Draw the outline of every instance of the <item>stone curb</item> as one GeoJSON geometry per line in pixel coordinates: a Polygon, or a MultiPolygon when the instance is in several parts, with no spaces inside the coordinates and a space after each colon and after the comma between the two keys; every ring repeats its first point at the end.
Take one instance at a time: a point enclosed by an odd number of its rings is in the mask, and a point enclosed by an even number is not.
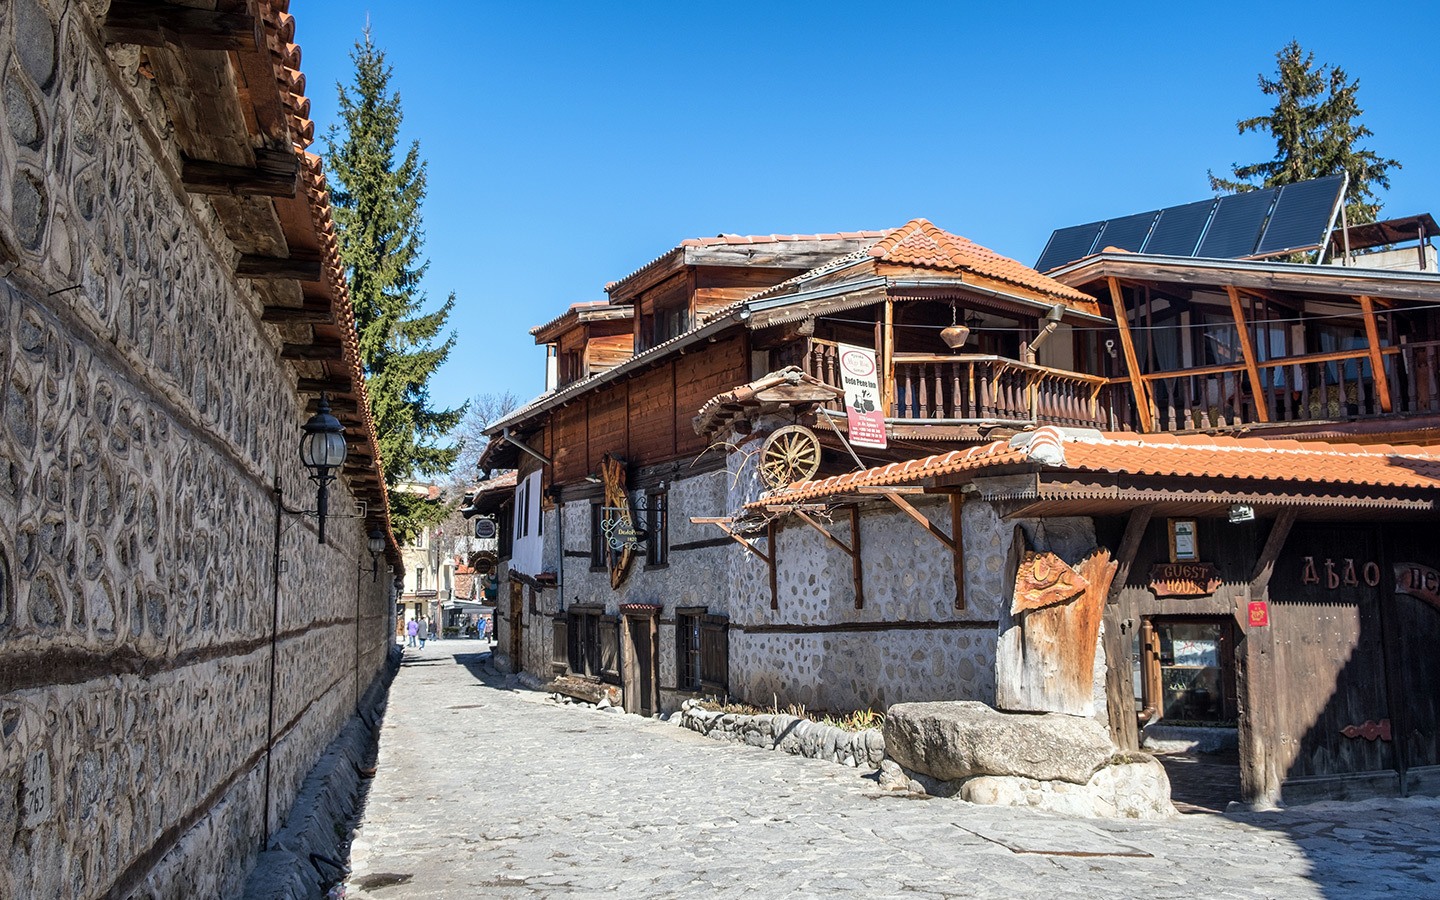
{"type": "Polygon", "coordinates": [[[325,897],[325,888],[349,874],[343,866],[349,855],[346,848],[364,789],[361,772],[373,756],[391,685],[398,670],[403,650],[393,647],[384,666],[371,683],[356,710],[307,775],[283,827],[273,835],[269,846],[260,856],[246,883],[243,900],[293,900],[325,897]]]}
{"type": "Polygon", "coordinates": [[[696,700],[686,700],[678,715],[680,725],[710,738],[834,762],[846,766],[878,769],[885,758],[885,741],[878,728],[853,732],[782,713],[773,714],[747,715],[706,710],[696,700]]]}

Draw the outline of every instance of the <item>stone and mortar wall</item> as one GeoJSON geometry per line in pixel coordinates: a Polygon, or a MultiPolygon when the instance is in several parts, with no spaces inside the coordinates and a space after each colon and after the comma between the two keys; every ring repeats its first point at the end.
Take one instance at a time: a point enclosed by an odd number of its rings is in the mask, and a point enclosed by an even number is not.
{"type": "MultiPolygon", "coordinates": [[[[14,0],[0,12],[0,357],[0,896],[231,896],[241,886],[262,839],[266,734],[270,719],[270,654],[276,474],[291,505],[314,505],[295,450],[304,412],[297,396],[272,387],[294,381],[249,289],[232,278],[226,243],[208,206],[179,192],[151,153],[164,145],[163,113],[145,81],[93,41],[92,8],[81,2],[14,0]],[[138,105],[139,117],[122,98],[122,85],[138,105]]],[[[361,608],[358,677],[362,691],[384,660],[390,585],[371,581],[363,529],[357,520],[333,519],[329,547],[317,548],[312,520],[286,517],[282,539],[270,826],[283,821],[296,788],[350,713],[357,679],[356,606],[361,608]]],[[[342,485],[331,502],[338,513],[354,506],[342,485]]]]}
{"type": "MultiPolygon", "coordinates": [[[[724,516],[729,475],[721,470],[672,481],[668,488],[668,540],[670,549],[668,566],[647,568],[644,555],[636,556],[626,579],[617,591],[611,587],[608,569],[592,571],[589,566],[591,521],[590,500],[563,503],[565,547],[564,605],[603,604],[610,615],[617,615],[620,604],[650,604],[662,607],[658,630],[661,709],[671,711],[692,694],[675,691],[678,680],[676,653],[675,614],[676,608],[703,608],[715,615],[730,615],[730,599],[724,574],[731,546],[720,545],[686,548],[687,543],[714,542],[725,535],[712,526],[691,523],[690,516],[724,516]]],[[[547,518],[547,566],[558,563],[558,555],[551,555],[558,546],[558,532],[552,532],[547,518]]],[[[644,518],[639,506],[645,491],[631,491],[637,517],[644,518]]]]}
{"type": "Polygon", "coordinates": [[[877,728],[851,731],[783,713],[748,715],[704,709],[697,701],[687,700],[678,715],[681,726],[715,739],[829,761],[852,767],[878,769],[886,758],[884,734],[877,728]]]}
{"type": "MultiPolygon", "coordinates": [[[[850,558],[813,529],[794,519],[782,519],[778,537],[778,610],[771,610],[767,568],[753,557],[736,561],[732,590],[747,629],[731,636],[732,693],[758,705],[800,703],[810,708],[838,711],[867,708],[883,709],[892,703],[922,699],[961,698],[993,702],[995,629],[999,592],[987,588],[991,538],[989,523],[966,510],[967,560],[976,570],[967,572],[967,609],[955,610],[953,563],[949,552],[909,517],[889,506],[863,506],[860,521],[865,607],[855,610],[850,558]],[[848,626],[876,625],[897,622],[895,629],[843,630],[848,626]],[[803,631],[766,631],[798,625],[803,631]]],[[[920,500],[915,506],[945,532],[950,528],[948,503],[920,500]]],[[[852,541],[847,517],[839,516],[828,526],[841,541],[852,541]]]]}

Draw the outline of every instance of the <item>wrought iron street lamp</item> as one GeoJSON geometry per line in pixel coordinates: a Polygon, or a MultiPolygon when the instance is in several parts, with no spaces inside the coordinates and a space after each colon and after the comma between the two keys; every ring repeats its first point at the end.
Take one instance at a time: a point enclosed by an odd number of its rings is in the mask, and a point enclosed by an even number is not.
{"type": "Polygon", "coordinates": [[[310,478],[317,483],[317,497],[318,543],[325,544],[325,522],[328,510],[328,485],[336,477],[334,473],[344,464],[348,450],[344,437],[344,426],[333,416],[326,395],[321,393],[318,410],[304,425],[300,448],[301,461],[311,472],[310,478]]]}
{"type": "Polygon", "coordinates": [[[370,531],[368,538],[368,549],[372,557],[372,581],[378,581],[378,558],[385,548],[385,536],[382,530],[377,526],[370,531]]]}

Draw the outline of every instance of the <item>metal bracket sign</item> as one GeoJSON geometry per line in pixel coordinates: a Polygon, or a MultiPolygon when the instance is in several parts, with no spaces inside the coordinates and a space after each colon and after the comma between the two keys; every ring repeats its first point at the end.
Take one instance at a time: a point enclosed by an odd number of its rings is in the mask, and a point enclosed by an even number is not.
{"type": "Polygon", "coordinates": [[[643,500],[631,501],[631,506],[601,506],[602,520],[601,525],[608,546],[617,553],[626,550],[635,551],[640,549],[646,542],[649,533],[645,529],[636,525],[633,518],[634,514],[633,510],[643,514],[647,508],[643,500]]]}
{"type": "Polygon", "coordinates": [[[477,542],[476,550],[480,552],[498,553],[499,545],[497,524],[493,516],[481,516],[476,519],[474,525],[474,535],[477,542]]]}

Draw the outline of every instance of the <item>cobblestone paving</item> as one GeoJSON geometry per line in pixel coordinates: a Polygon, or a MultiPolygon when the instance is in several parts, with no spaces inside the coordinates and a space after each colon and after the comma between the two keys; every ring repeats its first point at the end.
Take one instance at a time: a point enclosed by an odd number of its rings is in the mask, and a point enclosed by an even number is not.
{"type": "Polygon", "coordinates": [[[922,800],[886,795],[864,771],[711,740],[656,720],[555,704],[488,669],[488,656],[473,655],[478,643],[455,640],[409,649],[392,693],[380,743],[378,770],[352,850],[349,898],[587,897],[820,897],[851,892],[871,897],[1007,897],[1289,898],[1440,897],[1440,800],[1418,799],[1315,805],[1276,813],[1184,817],[1161,823],[1069,819],[940,799],[922,800]]]}

